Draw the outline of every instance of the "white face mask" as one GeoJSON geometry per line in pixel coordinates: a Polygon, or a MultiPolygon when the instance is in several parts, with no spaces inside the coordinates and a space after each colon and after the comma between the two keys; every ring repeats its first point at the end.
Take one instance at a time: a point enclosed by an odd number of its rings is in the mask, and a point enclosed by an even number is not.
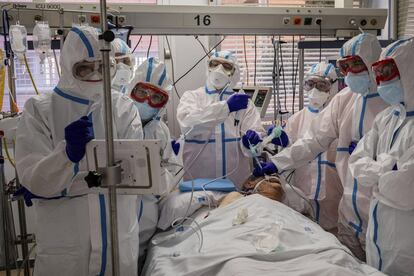
{"type": "Polygon", "coordinates": [[[116,73],[114,78],[112,82],[114,85],[118,85],[121,86],[129,84],[130,80],[131,80],[132,76],[131,68],[127,65],[123,63],[120,63],[116,65],[116,73]]]}
{"type": "Polygon", "coordinates": [[[308,96],[309,102],[309,106],[314,109],[321,109],[325,103],[326,103],[329,98],[329,93],[319,91],[318,89],[314,88],[309,92],[308,96]]]}
{"type": "Polygon", "coordinates": [[[230,84],[230,76],[226,73],[222,67],[222,65],[221,65],[209,72],[208,77],[208,81],[213,85],[215,89],[221,89],[225,87],[229,82],[230,84]]]}

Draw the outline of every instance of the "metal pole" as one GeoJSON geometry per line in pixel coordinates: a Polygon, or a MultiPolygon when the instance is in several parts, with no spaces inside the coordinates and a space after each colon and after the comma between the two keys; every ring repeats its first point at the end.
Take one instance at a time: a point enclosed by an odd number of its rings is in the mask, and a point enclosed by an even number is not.
{"type": "Polygon", "coordinates": [[[274,68],[273,84],[274,88],[273,94],[274,112],[274,121],[276,124],[277,117],[280,112],[280,105],[279,84],[280,73],[279,60],[279,47],[280,41],[275,41],[274,39],[273,43],[274,51],[274,63],[275,61],[274,68]]]}
{"type": "Polygon", "coordinates": [[[304,72],[304,49],[300,49],[299,54],[299,108],[301,111],[304,107],[304,92],[303,88],[304,72]]]}
{"type": "MultiPolygon", "coordinates": [[[[0,185],[2,185],[1,189],[2,215],[3,236],[4,242],[4,254],[5,260],[4,258],[4,263],[6,274],[6,276],[11,276],[10,257],[10,252],[11,250],[9,244],[10,246],[9,239],[10,239],[9,232],[10,228],[8,226],[8,220],[9,222],[8,213],[8,197],[5,190],[6,182],[5,184],[4,165],[4,158],[1,153],[0,166],[1,170],[0,175],[1,178],[0,185]]],[[[0,150],[2,153],[2,143],[0,143],[0,150]]]]}
{"type": "MultiPolygon", "coordinates": [[[[110,43],[103,39],[102,59],[103,59],[103,80],[105,120],[105,129],[106,149],[107,167],[109,168],[115,165],[113,136],[112,113],[111,77],[110,74],[110,43]]],[[[109,180],[108,186],[109,200],[110,223],[111,243],[112,276],[119,276],[119,253],[117,209],[116,185],[115,181],[109,180]]],[[[107,15],[106,0],[100,0],[101,26],[103,34],[108,30],[107,23],[107,15]]]]}
{"type": "MultiPolygon", "coordinates": [[[[25,211],[25,207],[23,199],[19,199],[18,202],[19,226],[20,232],[20,238],[22,254],[22,260],[26,260],[29,256],[28,240],[27,225],[25,211]]],[[[14,66],[14,56],[12,52],[10,55],[8,70],[9,78],[10,104],[10,108],[12,112],[16,111],[12,99],[17,103],[17,96],[15,83],[14,66]]],[[[24,276],[30,276],[30,262],[29,260],[25,262],[24,271],[24,276]]],[[[17,170],[16,173],[16,186],[18,190],[21,186],[17,176],[17,170]]]]}

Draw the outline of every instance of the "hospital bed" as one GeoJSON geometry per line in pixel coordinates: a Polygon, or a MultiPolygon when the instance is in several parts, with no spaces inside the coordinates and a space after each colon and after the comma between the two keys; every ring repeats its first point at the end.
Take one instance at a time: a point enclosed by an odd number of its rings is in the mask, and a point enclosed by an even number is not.
{"type": "Polygon", "coordinates": [[[206,207],[200,208],[192,214],[188,224],[192,226],[180,227],[156,234],[152,239],[142,275],[150,276],[173,275],[199,276],[208,275],[319,275],[385,275],[375,269],[361,262],[331,234],[323,230],[319,225],[282,203],[272,200],[257,194],[243,197],[222,208],[210,209],[206,207]],[[243,209],[247,209],[248,215],[245,223],[233,225],[234,219],[243,209]]]}

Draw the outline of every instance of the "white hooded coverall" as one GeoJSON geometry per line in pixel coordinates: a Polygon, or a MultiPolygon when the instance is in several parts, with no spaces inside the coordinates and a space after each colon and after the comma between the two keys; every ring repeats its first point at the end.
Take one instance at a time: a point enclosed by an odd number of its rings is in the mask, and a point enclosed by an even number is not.
{"type": "MultiPolygon", "coordinates": [[[[338,213],[338,206],[343,192],[340,180],[336,170],[335,162],[337,143],[336,139],[330,146],[328,150],[318,155],[316,159],[309,163],[295,170],[292,185],[299,188],[313,204],[314,218],[325,230],[332,230],[337,227],[338,213]]],[[[329,103],[336,93],[338,88],[336,81],[332,86],[329,92],[329,97],[322,108],[318,109],[309,106],[296,113],[289,118],[284,129],[288,136],[292,144],[305,135],[312,122],[318,115],[329,103]]],[[[337,78],[337,74],[333,65],[322,62],[312,66],[306,74],[306,76],[314,76],[327,77],[334,82],[337,78]]]]}
{"type": "Polygon", "coordinates": [[[354,93],[347,87],[334,96],[330,103],[320,114],[317,120],[313,120],[307,134],[292,145],[272,158],[279,171],[301,167],[314,159],[322,152],[326,151],[334,140],[338,139],[337,153],[335,163],[344,191],[338,210],[339,221],[338,226],[338,238],[353,251],[357,257],[364,259],[365,237],[367,226],[369,203],[372,193],[370,188],[360,187],[350,174],[348,166],[349,152],[349,144],[353,141],[359,141],[365,133],[369,131],[376,115],[386,108],[387,104],[379,97],[374,77],[370,66],[379,58],[381,47],[375,35],[363,33],[346,42],[341,49],[340,53],[342,57],[350,55],[357,55],[361,57],[368,69],[371,79],[371,83],[368,94],[364,96],[354,93]]]}
{"type": "Polygon", "coordinates": [[[400,73],[400,78],[404,93],[404,103],[390,106],[377,116],[370,131],[362,139],[349,159],[349,167],[353,175],[361,185],[374,188],[370,206],[366,248],[367,252],[367,263],[389,275],[397,276],[401,275],[414,275],[414,238],[413,234],[414,220],[414,85],[413,81],[414,59],[414,41],[410,39],[395,42],[383,50],[380,59],[390,58],[394,59],[400,73]]]}
{"type": "Polygon", "coordinates": [[[236,71],[231,78],[231,82],[228,89],[220,95],[208,81],[205,86],[193,91],[188,91],[183,94],[177,109],[177,119],[183,134],[187,134],[185,141],[183,161],[186,173],[183,179],[200,178],[215,178],[225,176],[234,183],[236,187],[241,188],[242,184],[251,174],[251,170],[252,164],[250,151],[244,147],[241,140],[241,136],[245,134],[247,130],[251,129],[261,134],[264,134],[264,130],[261,124],[260,114],[250,99],[246,109],[230,113],[226,100],[230,96],[234,93],[231,87],[233,87],[238,83],[240,75],[236,58],[231,52],[223,51],[214,53],[215,57],[223,58],[228,60],[236,66],[236,71]],[[239,125],[234,124],[236,118],[239,118],[239,125]]]}
{"type": "MultiPolygon", "coordinates": [[[[182,165],[182,161],[179,154],[175,154],[172,149],[170,132],[168,126],[163,122],[159,114],[147,122],[143,122],[144,139],[156,139],[161,140],[161,160],[172,164],[168,165],[164,163],[163,167],[165,177],[163,181],[165,187],[163,195],[171,191],[171,190],[178,180],[176,175],[182,165]]],[[[137,83],[142,82],[148,83],[161,88],[170,94],[172,90],[172,82],[168,75],[166,65],[162,62],[155,58],[151,57],[137,67],[132,81],[126,90],[127,95],[129,95],[137,83]]],[[[149,240],[155,232],[158,221],[159,214],[158,205],[158,199],[154,196],[150,195],[146,195],[138,198],[138,214],[140,229],[139,233],[140,237],[140,255],[144,254],[147,244],[149,240]]]]}
{"type": "MultiPolygon", "coordinates": [[[[62,76],[52,92],[30,98],[26,103],[17,131],[16,157],[18,174],[22,183],[31,193],[46,198],[61,197],[57,199],[40,199],[35,201],[37,251],[34,274],[39,276],[50,275],[69,275],[78,276],[111,274],[108,198],[106,194],[92,194],[83,178],[87,175],[85,157],[78,163],[71,163],[66,154],[65,127],[83,116],[89,116],[93,124],[94,138],[104,139],[103,82],[89,83],[75,79],[72,74],[73,65],[80,60],[101,60],[100,44],[98,40],[98,31],[91,27],[73,27],[68,34],[61,53],[62,76]]],[[[136,213],[136,195],[119,195],[118,199],[118,221],[121,275],[136,275],[138,256],[138,223],[136,213]]],[[[130,99],[118,93],[112,93],[114,138],[142,138],[141,120],[130,99]]]]}

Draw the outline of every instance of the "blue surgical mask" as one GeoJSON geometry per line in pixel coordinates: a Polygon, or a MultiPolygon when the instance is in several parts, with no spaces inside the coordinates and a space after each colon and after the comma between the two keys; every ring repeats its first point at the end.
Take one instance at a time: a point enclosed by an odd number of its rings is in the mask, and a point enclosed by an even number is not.
{"type": "Polygon", "coordinates": [[[393,80],[386,82],[381,82],[381,83],[378,87],[378,92],[380,96],[383,100],[391,105],[396,105],[404,101],[404,93],[400,78],[395,80],[393,80]]]}
{"type": "Polygon", "coordinates": [[[150,106],[146,102],[142,103],[138,102],[134,102],[134,103],[138,110],[142,121],[146,122],[152,119],[158,114],[159,110],[158,108],[154,108],[150,106]]]}
{"type": "Polygon", "coordinates": [[[352,92],[360,94],[364,96],[365,96],[369,93],[369,89],[371,84],[371,80],[369,75],[367,71],[361,73],[355,74],[348,72],[347,76],[345,78],[345,82],[351,90],[352,92]]]}

